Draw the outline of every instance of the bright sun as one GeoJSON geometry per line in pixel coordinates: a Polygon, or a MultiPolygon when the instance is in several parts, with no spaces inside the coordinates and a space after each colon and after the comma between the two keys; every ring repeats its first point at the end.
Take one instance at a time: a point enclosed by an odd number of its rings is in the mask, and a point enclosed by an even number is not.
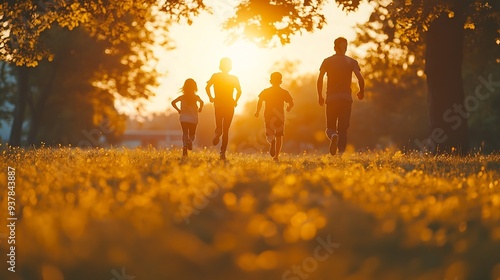
{"type": "Polygon", "coordinates": [[[233,63],[233,72],[239,72],[243,73],[248,71],[248,73],[262,65],[264,52],[256,46],[249,42],[243,41],[238,41],[233,44],[226,47],[222,52],[228,57],[232,59],[233,63]]]}
{"type": "Polygon", "coordinates": [[[233,68],[231,73],[239,77],[242,88],[246,93],[245,96],[242,96],[243,100],[247,99],[246,97],[254,98],[263,88],[259,87],[255,86],[267,83],[269,74],[268,72],[272,63],[272,59],[269,58],[269,54],[266,50],[246,41],[238,41],[233,44],[225,46],[221,52],[222,56],[229,57],[233,63],[233,68]]]}

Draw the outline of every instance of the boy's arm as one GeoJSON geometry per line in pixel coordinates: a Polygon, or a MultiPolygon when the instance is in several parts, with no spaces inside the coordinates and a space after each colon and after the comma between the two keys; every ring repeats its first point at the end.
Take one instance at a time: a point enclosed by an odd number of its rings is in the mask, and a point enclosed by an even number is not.
{"type": "Polygon", "coordinates": [[[171,104],[176,111],[180,114],[181,112],[182,111],[178,108],[177,103],[180,102],[181,97],[178,97],[172,101],[171,104]]]}
{"type": "Polygon", "coordinates": [[[255,117],[259,117],[259,114],[262,107],[263,100],[260,97],[257,104],[257,109],[255,115],[255,117]]]}
{"type": "Polygon", "coordinates": [[[363,77],[359,69],[355,69],[354,72],[355,75],[358,81],[359,88],[359,92],[357,94],[358,99],[361,100],[364,98],[364,92],[365,82],[363,77]]]}
{"type": "Polygon", "coordinates": [[[318,102],[320,106],[323,106],[324,104],[324,99],[322,94],[323,88],[323,82],[324,76],[326,72],[324,70],[320,70],[320,72],[317,80],[317,84],[318,102]]]}

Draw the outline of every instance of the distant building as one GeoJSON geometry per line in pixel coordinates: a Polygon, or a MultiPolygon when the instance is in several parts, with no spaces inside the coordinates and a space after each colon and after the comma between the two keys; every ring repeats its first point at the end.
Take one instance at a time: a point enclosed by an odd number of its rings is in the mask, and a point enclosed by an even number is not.
{"type": "Polygon", "coordinates": [[[173,146],[182,147],[182,132],[179,130],[169,130],[165,131],[157,130],[127,130],[122,136],[121,146],[122,145],[129,148],[142,147],[152,146],[156,148],[164,148],[173,146]]]}

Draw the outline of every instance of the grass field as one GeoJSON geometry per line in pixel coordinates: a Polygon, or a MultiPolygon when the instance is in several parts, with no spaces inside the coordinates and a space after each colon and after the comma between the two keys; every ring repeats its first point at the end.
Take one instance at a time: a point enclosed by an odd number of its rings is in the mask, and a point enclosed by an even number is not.
{"type": "Polygon", "coordinates": [[[196,151],[183,161],[178,150],[111,150],[47,149],[36,150],[6,150],[0,161],[0,220],[8,226],[8,166],[15,168],[15,193],[9,193],[15,200],[14,214],[17,218],[15,230],[15,272],[8,271],[9,238],[13,235],[6,226],[0,227],[1,279],[87,280],[226,279],[236,280],[265,279],[346,279],[351,280],[390,279],[500,279],[500,155],[461,158],[422,156],[391,151],[345,155],[343,159],[320,155],[284,155],[278,164],[265,155],[229,154],[227,163],[219,161],[216,154],[209,151],[196,151]]]}

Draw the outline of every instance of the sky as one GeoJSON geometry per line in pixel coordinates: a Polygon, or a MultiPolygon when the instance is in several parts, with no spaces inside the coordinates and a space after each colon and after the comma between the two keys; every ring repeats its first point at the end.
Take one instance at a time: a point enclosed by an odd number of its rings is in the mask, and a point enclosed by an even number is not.
{"type": "MultiPolygon", "coordinates": [[[[363,4],[357,12],[347,14],[333,3],[326,5],[323,11],[326,17],[327,23],[321,30],[292,37],[291,43],[287,45],[273,48],[260,48],[248,41],[238,41],[230,46],[228,42],[228,32],[222,29],[223,21],[234,13],[233,3],[238,2],[231,0],[214,0],[211,4],[213,14],[203,13],[195,19],[192,25],[185,24],[176,24],[170,27],[168,34],[173,41],[176,49],[170,50],[158,48],[154,52],[159,59],[157,70],[163,75],[158,79],[159,87],[154,90],[156,96],[147,101],[143,112],[165,112],[171,109],[170,102],[180,94],[179,90],[186,78],[192,78],[197,82],[199,90],[198,95],[208,104],[208,98],[205,92],[206,81],[210,78],[213,73],[218,72],[219,61],[223,57],[230,57],[233,62],[233,69],[231,73],[239,78],[242,89],[242,96],[236,111],[243,108],[242,104],[248,101],[255,100],[260,92],[269,85],[269,74],[276,70],[276,63],[282,61],[294,61],[299,63],[296,74],[311,73],[317,73],[323,59],[333,54],[333,40],[341,35],[351,41],[355,38],[354,25],[366,22],[372,9],[371,5],[363,4]]],[[[287,84],[287,77],[283,76],[283,84],[287,84]]]]}

